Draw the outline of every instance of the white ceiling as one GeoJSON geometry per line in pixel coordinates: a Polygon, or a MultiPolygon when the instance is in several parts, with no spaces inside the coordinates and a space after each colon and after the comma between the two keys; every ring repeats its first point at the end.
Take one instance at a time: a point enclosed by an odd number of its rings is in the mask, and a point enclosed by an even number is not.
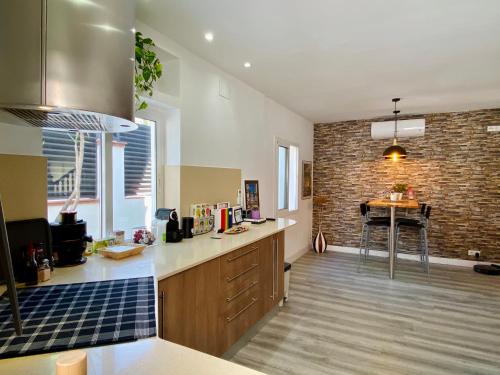
{"type": "Polygon", "coordinates": [[[422,113],[500,107],[500,0],[215,0],[137,0],[139,19],[195,53],[249,84],[294,111],[315,122],[322,122],[390,115],[392,110],[391,97],[400,96],[402,113],[422,113]],[[212,31],[216,37],[212,43],[207,43],[203,36],[206,31],[212,31]],[[252,62],[252,69],[243,68],[244,61],[252,62]]]}

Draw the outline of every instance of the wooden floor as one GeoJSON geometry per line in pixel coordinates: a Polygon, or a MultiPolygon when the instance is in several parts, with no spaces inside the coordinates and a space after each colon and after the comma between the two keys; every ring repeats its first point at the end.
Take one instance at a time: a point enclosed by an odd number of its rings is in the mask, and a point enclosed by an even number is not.
{"type": "Polygon", "coordinates": [[[357,257],[353,255],[328,252],[322,255],[308,253],[293,264],[292,268],[289,301],[231,360],[242,365],[271,374],[500,374],[500,277],[481,275],[465,268],[431,265],[431,277],[427,277],[416,262],[398,263],[395,280],[388,279],[386,262],[381,258],[372,258],[357,273],[357,257]]]}

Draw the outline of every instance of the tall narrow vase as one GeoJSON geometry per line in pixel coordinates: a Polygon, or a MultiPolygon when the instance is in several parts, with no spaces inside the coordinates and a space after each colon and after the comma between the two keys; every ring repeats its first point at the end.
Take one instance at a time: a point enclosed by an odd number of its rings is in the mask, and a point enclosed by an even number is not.
{"type": "Polygon", "coordinates": [[[320,228],[313,242],[313,247],[315,252],[319,254],[324,253],[326,249],[327,245],[326,239],[325,238],[321,230],[320,228]]]}

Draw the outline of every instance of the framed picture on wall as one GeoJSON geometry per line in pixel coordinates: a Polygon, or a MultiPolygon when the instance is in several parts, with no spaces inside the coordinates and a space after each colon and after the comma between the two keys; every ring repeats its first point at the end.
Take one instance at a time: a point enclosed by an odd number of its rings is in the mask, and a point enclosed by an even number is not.
{"type": "Polygon", "coordinates": [[[259,190],[258,181],[256,180],[246,180],[244,181],[245,189],[245,197],[246,209],[249,210],[253,208],[260,208],[259,203],[259,190]]]}
{"type": "Polygon", "coordinates": [[[302,164],[302,199],[308,199],[312,197],[312,172],[313,174],[312,166],[312,162],[310,161],[303,161],[302,164]]]}

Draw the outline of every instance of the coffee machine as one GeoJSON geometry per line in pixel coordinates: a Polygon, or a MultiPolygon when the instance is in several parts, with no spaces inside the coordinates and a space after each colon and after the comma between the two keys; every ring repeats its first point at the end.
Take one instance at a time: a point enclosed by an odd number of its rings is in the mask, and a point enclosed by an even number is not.
{"type": "Polygon", "coordinates": [[[50,226],[52,237],[52,243],[54,258],[54,266],[57,267],[73,266],[85,263],[87,259],[83,255],[87,245],[87,242],[92,242],[92,237],[86,234],[87,227],[86,222],[82,220],[76,220],[76,215],[63,215],[63,220],[59,223],[51,223],[50,226]]]}
{"type": "Polygon", "coordinates": [[[182,240],[183,236],[183,232],[179,228],[179,221],[177,213],[175,209],[166,209],[169,210],[168,217],[168,221],[166,225],[166,242],[178,242],[182,240]]]}

